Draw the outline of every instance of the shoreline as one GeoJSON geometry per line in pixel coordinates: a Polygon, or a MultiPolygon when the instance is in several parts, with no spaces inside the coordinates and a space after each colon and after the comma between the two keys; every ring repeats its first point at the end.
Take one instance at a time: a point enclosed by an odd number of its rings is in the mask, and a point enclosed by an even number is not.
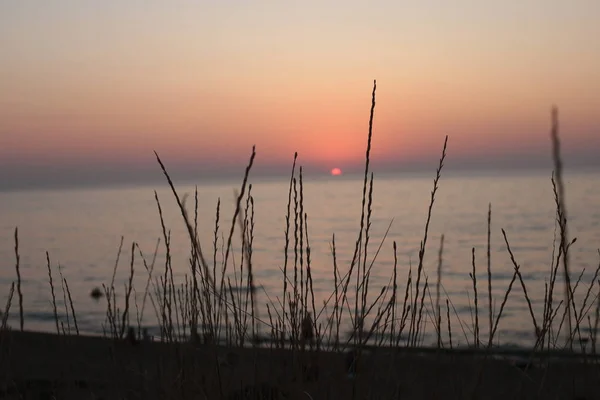
{"type": "Polygon", "coordinates": [[[537,363],[524,370],[524,365],[494,356],[486,358],[474,353],[473,349],[446,351],[415,349],[368,348],[358,361],[355,376],[348,374],[348,354],[323,351],[297,351],[273,348],[229,347],[186,343],[140,342],[134,345],[126,341],[92,336],[65,336],[36,332],[2,331],[0,335],[0,380],[5,398],[18,398],[19,393],[59,392],[64,399],[113,398],[129,393],[135,398],[183,398],[234,399],[236,391],[262,385],[288,395],[272,398],[304,398],[301,393],[306,392],[313,398],[351,399],[353,391],[360,398],[398,398],[464,398],[473,391],[488,399],[503,398],[596,398],[600,390],[600,363],[598,359],[548,358],[544,364],[537,363]]]}

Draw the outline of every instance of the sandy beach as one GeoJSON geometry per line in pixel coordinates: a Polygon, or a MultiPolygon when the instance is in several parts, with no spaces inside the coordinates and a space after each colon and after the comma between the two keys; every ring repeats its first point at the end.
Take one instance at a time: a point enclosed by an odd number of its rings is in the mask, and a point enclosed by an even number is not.
{"type": "Polygon", "coordinates": [[[466,398],[489,399],[600,399],[600,366],[595,362],[573,359],[555,360],[533,366],[524,371],[523,367],[505,360],[464,353],[422,354],[389,349],[371,350],[360,358],[354,378],[349,377],[347,366],[348,354],[274,349],[229,348],[210,345],[194,345],[190,343],[170,344],[154,342],[140,342],[136,344],[97,337],[63,336],[41,333],[6,331],[1,334],[0,379],[2,383],[0,398],[11,399],[241,399],[352,399],[459,399],[466,398]],[[263,397],[252,397],[249,392],[260,387],[263,397]]]}

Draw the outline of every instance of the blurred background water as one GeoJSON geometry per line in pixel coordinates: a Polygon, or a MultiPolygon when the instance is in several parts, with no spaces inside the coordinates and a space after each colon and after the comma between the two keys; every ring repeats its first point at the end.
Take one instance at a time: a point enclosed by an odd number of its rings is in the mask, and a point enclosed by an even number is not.
{"type": "MultiPolygon", "coordinates": [[[[162,234],[154,193],[156,189],[162,206],[166,228],[170,229],[174,279],[180,283],[189,272],[190,243],[180,212],[168,185],[11,192],[0,193],[0,292],[4,308],[11,282],[16,281],[15,265],[14,228],[19,230],[25,329],[53,332],[55,328],[46,263],[46,250],[51,260],[59,314],[64,318],[63,294],[57,265],[69,283],[80,332],[101,335],[106,313],[106,300],[96,301],[89,296],[93,288],[110,283],[120,241],[124,236],[124,246],[116,276],[117,301],[121,307],[131,260],[131,243],[136,241],[149,261],[162,234]]],[[[488,203],[492,204],[491,260],[492,264],[494,308],[497,312],[513,273],[513,268],[501,232],[504,227],[528,290],[537,319],[541,321],[545,283],[549,278],[555,229],[555,206],[549,173],[523,172],[519,173],[442,177],[433,212],[423,269],[429,280],[432,298],[426,300],[426,330],[431,334],[424,337],[424,344],[434,344],[431,312],[434,299],[440,237],[445,234],[443,253],[442,302],[444,314],[446,294],[456,311],[451,310],[454,345],[472,340],[473,296],[470,277],[472,248],[475,248],[479,297],[479,316],[482,338],[487,339],[488,315],[486,257],[488,203]]],[[[376,176],[373,193],[373,213],[368,261],[372,260],[390,222],[392,227],[374,263],[369,291],[376,295],[390,280],[393,270],[393,241],[397,244],[399,294],[403,298],[409,265],[416,267],[433,183],[432,176],[376,176]]],[[[307,214],[315,299],[318,310],[333,291],[333,263],[330,240],[335,233],[338,267],[343,275],[348,269],[359,230],[363,177],[342,176],[304,179],[304,210],[307,214]]],[[[254,280],[264,289],[257,290],[258,314],[266,319],[266,303],[281,298],[285,238],[284,234],[289,179],[267,181],[251,180],[255,206],[255,225],[253,249],[254,280]]],[[[578,238],[571,251],[571,268],[575,279],[585,269],[576,297],[581,300],[600,261],[600,173],[571,173],[565,178],[570,236],[578,238]]],[[[234,188],[239,190],[240,182],[198,185],[200,239],[207,257],[212,261],[216,203],[221,198],[221,232],[227,238],[234,209],[234,188]]],[[[534,328],[521,287],[517,280],[508,301],[496,336],[501,344],[528,345],[534,340],[534,328]]],[[[136,297],[140,305],[148,275],[137,253],[134,260],[136,297]]],[[[154,310],[147,304],[143,324],[156,332],[157,324],[154,310]]],[[[16,292],[8,322],[14,328],[19,326],[16,292]]],[[[194,185],[177,186],[179,194],[189,193],[188,208],[192,213],[194,185]]],[[[165,251],[161,241],[156,261],[157,271],[164,271],[165,251]]],[[[238,246],[232,260],[238,265],[241,253],[238,246]]],[[[563,291],[560,285],[555,295],[562,299],[563,291]]],[[[597,285],[589,302],[596,302],[597,285]]],[[[293,263],[293,241],[289,253],[293,263]]],[[[591,309],[592,321],[595,305],[591,309]]]]}

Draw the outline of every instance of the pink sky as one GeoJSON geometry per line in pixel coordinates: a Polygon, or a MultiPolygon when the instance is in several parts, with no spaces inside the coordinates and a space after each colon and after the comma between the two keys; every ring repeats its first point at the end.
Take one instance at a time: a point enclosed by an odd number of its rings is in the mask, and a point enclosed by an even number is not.
{"type": "Polygon", "coordinates": [[[245,163],[252,147],[256,143],[260,162],[287,170],[294,152],[299,151],[303,163],[325,169],[359,164],[364,156],[372,79],[378,82],[373,154],[378,161],[405,164],[438,156],[445,134],[450,135],[450,155],[454,162],[541,154],[549,148],[548,130],[551,105],[560,106],[564,151],[573,156],[600,153],[600,53],[598,49],[600,2],[593,0],[572,2],[530,0],[526,2],[428,1],[408,5],[391,1],[360,2],[306,1],[297,3],[260,0],[252,2],[227,1],[171,2],[152,5],[139,1],[124,2],[58,1],[49,4],[27,1],[0,3],[0,164],[19,170],[43,166],[90,166],[111,163],[153,168],[153,149],[179,165],[245,163]]]}

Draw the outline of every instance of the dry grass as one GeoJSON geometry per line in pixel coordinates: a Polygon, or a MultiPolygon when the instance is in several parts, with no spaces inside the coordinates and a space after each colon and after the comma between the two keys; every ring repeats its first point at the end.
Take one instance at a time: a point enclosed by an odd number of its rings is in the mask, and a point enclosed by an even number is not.
{"type": "MultiPolygon", "coordinates": [[[[319,365],[336,365],[336,355],[351,354],[345,366],[334,366],[353,398],[385,398],[373,391],[374,386],[389,388],[385,396],[398,396],[397,371],[405,367],[408,359],[423,376],[413,382],[427,386],[427,379],[442,379],[428,369],[444,366],[447,379],[453,372],[446,362],[466,353],[476,369],[464,368],[463,373],[477,377],[454,392],[441,392],[438,398],[465,398],[493,386],[485,370],[496,371],[490,359],[503,350],[495,348],[494,339],[506,305],[518,278],[537,338],[533,350],[520,354],[528,357],[524,368],[527,372],[534,364],[548,366],[551,358],[574,353],[574,343],[582,343],[579,352],[595,362],[600,300],[599,265],[582,301],[575,301],[581,278],[571,285],[569,251],[576,239],[569,240],[558,131],[558,112],[553,108],[551,134],[555,167],[552,180],[554,189],[559,240],[545,287],[543,313],[536,315],[519,265],[512,252],[508,235],[502,231],[514,271],[497,313],[493,311],[491,247],[492,206],[490,202],[487,218],[487,338],[480,333],[480,302],[482,294],[478,286],[474,247],[472,253],[473,320],[470,328],[465,321],[459,321],[461,331],[472,345],[470,349],[453,349],[452,300],[441,292],[444,235],[440,241],[434,304],[428,274],[424,266],[431,218],[447,152],[448,140],[446,136],[435,176],[416,268],[407,270],[404,294],[399,292],[397,246],[393,243],[394,260],[388,284],[378,293],[369,293],[372,268],[387,238],[387,233],[373,252],[370,233],[373,201],[373,173],[369,170],[377,87],[374,82],[369,120],[359,229],[351,262],[345,271],[338,264],[335,234],[331,241],[334,290],[322,305],[315,303],[312,278],[308,212],[304,208],[303,174],[295,153],[290,176],[285,227],[284,261],[282,267],[282,293],[272,298],[268,293],[267,316],[258,316],[253,259],[254,227],[254,201],[250,176],[256,153],[253,148],[235,203],[232,224],[224,232],[221,224],[221,202],[217,203],[213,239],[209,252],[198,240],[198,192],[196,188],[192,217],[187,208],[187,196],[180,197],[158,152],[156,158],[176,201],[190,239],[189,271],[183,283],[174,282],[170,231],[165,225],[161,202],[156,191],[155,196],[162,233],[151,260],[146,258],[136,243],[131,244],[128,282],[125,286],[122,304],[118,304],[115,286],[115,276],[123,251],[122,237],[110,284],[103,287],[106,304],[105,336],[112,339],[113,348],[128,353],[120,343],[149,346],[142,328],[146,304],[149,299],[160,326],[159,343],[171,344],[148,373],[148,364],[143,368],[146,378],[139,378],[139,394],[151,384],[160,386],[155,398],[225,398],[236,378],[231,378],[229,369],[242,357],[249,366],[240,379],[258,387],[265,380],[264,369],[285,370],[288,388],[302,398],[318,398],[308,392],[308,386],[324,398],[328,380],[316,377],[319,365]],[[148,276],[140,306],[133,285],[135,257],[140,257],[148,276]],[[428,320],[432,321],[437,336],[436,349],[423,349],[423,336],[428,320]],[[186,345],[204,349],[203,368],[191,362],[186,345]],[[445,356],[418,370],[419,358],[405,358],[414,353],[432,353],[431,357],[445,356]],[[557,302],[554,289],[561,264],[565,283],[564,298],[557,302]],[[161,244],[166,256],[162,268],[155,263],[161,244]],[[283,363],[278,366],[264,353],[276,351],[283,363]],[[348,320],[353,329],[346,337],[339,331],[348,320]],[[352,371],[362,378],[346,380],[347,371],[352,371]],[[234,258],[236,240],[241,248],[238,261],[234,258]],[[360,365],[369,365],[370,374],[356,367],[360,365]],[[591,350],[583,346],[587,339],[592,342],[591,350]],[[208,369],[212,375],[210,383],[205,380],[208,369]],[[384,364],[373,364],[379,356],[384,364]],[[250,353],[247,348],[262,349],[250,353]],[[446,303],[445,314],[440,303],[446,303]],[[473,333],[470,341],[467,329],[473,333]]],[[[66,320],[59,318],[50,257],[47,252],[47,267],[57,334],[80,334],[68,284],[59,267],[66,320]]],[[[16,284],[19,301],[20,331],[24,330],[18,232],[15,228],[16,284]]],[[[552,382],[544,376],[535,378],[536,388],[520,385],[518,394],[542,393],[552,382]]],[[[13,282],[2,322],[2,331],[8,330],[6,324],[15,286],[13,282]]],[[[111,356],[111,369],[125,362],[117,353],[111,356]]],[[[504,382],[510,386],[524,377],[518,374],[504,382]]]]}

